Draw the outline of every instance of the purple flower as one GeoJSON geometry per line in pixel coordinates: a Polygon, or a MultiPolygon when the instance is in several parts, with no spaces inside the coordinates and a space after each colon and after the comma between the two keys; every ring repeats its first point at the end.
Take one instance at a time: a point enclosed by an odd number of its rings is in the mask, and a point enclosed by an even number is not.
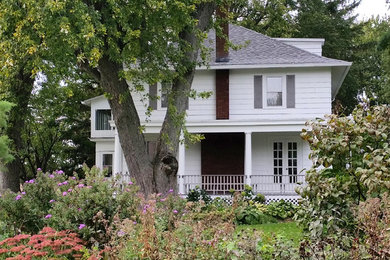
{"type": "Polygon", "coordinates": [[[72,189],[68,189],[68,192],[72,192],[72,189]]]}
{"type": "Polygon", "coordinates": [[[88,188],[92,188],[92,186],[85,186],[88,188]]]}
{"type": "Polygon", "coordinates": [[[167,192],[172,193],[173,191],[173,189],[171,189],[167,192]]]}
{"type": "Polygon", "coordinates": [[[176,210],[171,211],[175,214],[177,214],[179,212],[176,210]]]}
{"type": "Polygon", "coordinates": [[[17,195],[15,198],[16,201],[21,199],[23,197],[21,195],[17,195]]]}
{"type": "Polygon", "coordinates": [[[61,174],[65,173],[61,170],[56,171],[57,174],[61,174]]]}
{"type": "Polygon", "coordinates": [[[37,168],[37,171],[42,171],[42,169],[41,168],[37,168]]]}
{"type": "Polygon", "coordinates": [[[29,181],[25,181],[25,183],[29,183],[29,181]]]}
{"type": "Polygon", "coordinates": [[[62,195],[65,196],[67,195],[67,192],[63,192],[62,195]]]}
{"type": "Polygon", "coordinates": [[[78,211],[81,211],[83,209],[79,208],[78,207],[78,211]]]}
{"type": "Polygon", "coordinates": [[[166,198],[164,198],[159,200],[162,202],[166,201],[166,198]]]}
{"type": "Polygon", "coordinates": [[[61,184],[66,185],[69,183],[66,181],[65,181],[61,184]]]}
{"type": "Polygon", "coordinates": [[[128,184],[128,185],[132,185],[133,183],[131,180],[128,184]]]}
{"type": "Polygon", "coordinates": [[[80,230],[84,228],[86,225],[84,224],[80,224],[78,229],[80,230]]]}
{"type": "Polygon", "coordinates": [[[133,221],[133,224],[136,225],[138,223],[135,221],[133,221]]]}
{"type": "Polygon", "coordinates": [[[55,177],[52,173],[51,175],[50,173],[49,178],[54,178],[55,177]]]}
{"type": "Polygon", "coordinates": [[[58,186],[62,186],[64,184],[62,183],[58,183],[58,186]]]}
{"type": "Polygon", "coordinates": [[[20,193],[23,195],[24,195],[27,193],[25,192],[20,193]]]}
{"type": "Polygon", "coordinates": [[[77,178],[73,176],[73,177],[70,178],[73,180],[75,180],[77,178]]]}
{"type": "Polygon", "coordinates": [[[51,203],[56,202],[54,201],[56,200],[52,199],[48,202],[51,203]]]}
{"type": "Polygon", "coordinates": [[[45,216],[45,219],[48,219],[52,217],[52,216],[53,215],[49,214],[45,216]]]}
{"type": "Polygon", "coordinates": [[[80,183],[82,184],[78,184],[77,187],[81,188],[84,187],[84,184],[80,183]]]}
{"type": "Polygon", "coordinates": [[[121,237],[125,235],[126,234],[123,230],[119,230],[117,233],[118,236],[121,237]]]}
{"type": "Polygon", "coordinates": [[[32,179],[27,182],[29,183],[34,183],[35,181],[36,180],[32,179]]]}

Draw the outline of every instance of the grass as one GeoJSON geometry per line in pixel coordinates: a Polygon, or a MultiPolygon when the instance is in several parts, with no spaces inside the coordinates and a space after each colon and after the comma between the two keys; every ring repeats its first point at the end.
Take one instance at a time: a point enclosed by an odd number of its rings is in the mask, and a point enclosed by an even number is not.
{"type": "Polygon", "coordinates": [[[268,241],[271,244],[276,236],[282,236],[285,238],[294,242],[294,244],[298,246],[299,242],[302,238],[302,229],[294,222],[280,222],[278,223],[261,224],[255,225],[241,225],[237,227],[237,230],[246,229],[256,229],[262,231],[264,234],[264,238],[263,236],[264,241],[268,241]]]}

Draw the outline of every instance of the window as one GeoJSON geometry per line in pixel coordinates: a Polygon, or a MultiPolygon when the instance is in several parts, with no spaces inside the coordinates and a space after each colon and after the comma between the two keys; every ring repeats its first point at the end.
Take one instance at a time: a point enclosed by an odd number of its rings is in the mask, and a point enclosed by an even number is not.
{"type": "Polygon", "coordinates": [[[161,85],[161,108],[167,108],[168,106],[168,94],[172,86],[172,84],[167,82],[163,82],[161,85]]]}
{"type": "Polygon", "coordinates": [[[279,106],[283,106],[283,81],[281,76],[274,76],[270,77],[266,77],[266,102],[267,106],[272,107],[279,106]]]}
{"type": "Polygon", "coordinates": [[[295,108],[295,75],[266,76],[260,75],[254,75],[254,109],[267,107],[270,108],[276,108],[280,107],[287,108],[295,108]]]}
{"type": "Polygon", "coordinates": [[[103,110],[96,110],[96,117],[95,121],[96,121],[95,129],[98,130],[111,130],[111,127],[109,122],[111,119],[111,110],[109,109],[105,109],[103,110]]]}
{"type": "Polygon", "coordinates": [[[103,170],[107,170],[106,177],[112,176],[113,162],[113,155],[111,154],[103,154],[102,163],[103,161],[102,166],[103,170]]]}

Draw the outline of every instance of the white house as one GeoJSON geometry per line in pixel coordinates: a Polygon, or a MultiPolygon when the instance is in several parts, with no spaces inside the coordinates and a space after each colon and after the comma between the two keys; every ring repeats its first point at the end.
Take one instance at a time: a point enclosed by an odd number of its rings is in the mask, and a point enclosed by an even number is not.
{"type": "MultiPolygon", "coordinates": [[[[186,125],[189,132],[205,134],[205,141],[186,147],[180,144],[178,157],[179,165],[178,180],[180,193],[184,194],[197,185],[214,194],[225,194],[231,189],[239,190],[243,188],[243,184],[250,184],[255,191],[265,194],[269,200],[283,198],[293,200],[298,196],[293,189],[304,181],[304,170],[311,166],[308,145],[301,140],[300,133],[306,121],[331,113],[331,102],[337,93],[349,69],[351,63],[321,56],[324,39],[274,39],[240,26],[230,25],[227,32],[231,41],[236,44],[245,44],[240,50],[226,52],[218,36],[215,41],[215,32],[210,32],[206,44],[212,46],[217,43],[211,54],[210,67],[198,67],[194,78],[192,88],[198,91],[213,91],[209,99],[189,99],[186,125]]],[[[91,108],[91,140],[96,142],[96,165],[101,168],[112,168],[114,174],[128,172],[117,134],[113,127],[109,104],[103,95],[85,101],[91,108]]],[[[141,99],[142,93],[133,94],[141,121],[145,121],[148,146],[152,150],[160,129],[166,109],[164,96],[161,92],[161,84],[145,87],[151,94],[163,96],[158,100],[151,100],[146,104],[141,99]],[[155,109],[147,122],[145,113],[147,105],[155,109]]]]}

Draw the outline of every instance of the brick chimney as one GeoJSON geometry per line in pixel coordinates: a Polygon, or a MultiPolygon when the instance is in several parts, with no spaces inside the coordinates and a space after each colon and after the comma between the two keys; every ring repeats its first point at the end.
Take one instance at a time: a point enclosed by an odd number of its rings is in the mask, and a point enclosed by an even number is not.
{"type": "MultiPolygon", "coordinates": [[[[218,70],[215,71],[216,75],[216,90],[216,120],[225,120],[229,119],[229,75],[230,73],[228,69],[224,69],[218,70]]],[[[216,63],[229,62],[229,54],[227,44],[227,40],[222,37],[218,37],[216,33],[216,63]]],[[[227,11],[228,9],[226,5],[225,7],[217,9],[216,14],[222,21],[221,25],[222,29],[222,33],[229,39],[229,25],[227,21],[227,11]]]]}
{"type": "MultiPolygon", "coordinates": [[[[216,62],[225,62],[229,61],[229,50],[227,46],[227,42],[225,38],[216,35],[216,62]]],[[[229,23],[226,21],[227,17],[227,13],[226,13],[228,9],[226,5],[224,8],[217,8],[216,12],[217,18],[218,16],[222,20],[221,24],[222,34],[226,36],[226,38],[229,38],[229,23]]]]}

